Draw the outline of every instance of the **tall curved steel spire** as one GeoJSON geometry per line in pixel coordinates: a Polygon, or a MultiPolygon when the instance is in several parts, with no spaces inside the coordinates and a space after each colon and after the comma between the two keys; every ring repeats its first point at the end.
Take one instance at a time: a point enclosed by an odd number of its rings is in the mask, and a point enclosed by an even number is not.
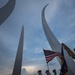
{"type": "Polygon", "coordinates": [[[15,61],[13,71],[12,75],[21,75],[21,71],[22,61],[23,52],[23,48],[24,36],[24,26],[22,26],[22,28],[20,38],[18,48],[15,61]]]}
{"type": "Polygon", "coordinates": [[[13,10],[14,9],[16,0],[9,0],[7,4],[1,8],[0,9],[0,25],[9,17],[13,10]]]}
{"type": "Polygon", "coordinates": [[[49,43],[54,51],[59,50],[60,52],[61,47],[59,42],[54,35],[48,25],[46,21],[44,13],[45,13],[45,9],[48,5],[48,4],[43,8],[42,13],[42,23],[45,34],[49,43]],[[56,44],[55,45],[55,43],[56,43],[56,44]]]}
{"type": "MultiPolygon", "coordinates": [[[[45,34],[50,46],[51,46],[52,50],[54,51],[61,52],[61,45],[52,32],[48,25],[46,21],[45,17],[44,13],[45,15],[45,8],[46,8],[48,4],[43,8],[42,13],[42,23],[45,34]]],[[[64,50],[65,54],[64,55],[67,62],[68,67],[69,71],[68,70],[68,75],[75,75],[75,70],[74,72],[75,67],[75,63],[71,57],[70,58],[68,54],[66,54],[66,50],[65,52],[64,50]]],[[[59,62],[61,61],[59,60],[58,60],[59,62]]]]}

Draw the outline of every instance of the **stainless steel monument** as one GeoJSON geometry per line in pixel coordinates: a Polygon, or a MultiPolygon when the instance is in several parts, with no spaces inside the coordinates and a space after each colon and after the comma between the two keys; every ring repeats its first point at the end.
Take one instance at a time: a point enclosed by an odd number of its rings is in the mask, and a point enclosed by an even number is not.
{"type": "Polygon", "coordinates": [[[23,48],[24,36],[24,27],[23,25],[22,29],[19,42],[18,48],[16,56],[15,62],[12,75],[21,75],[21,71],[22,61],[23,52],[23,48]]]}
{"type": "MultiPolygon", "coordinates": [[[[45,14],[45,9],[47,5],[43,8],[42,13],[42,23],[45,34],[50,45],[53,51],[61,52],[61,45],[52,32],[47,23],[45,17],[44,12],[45,14]]],[[[75,75],[75,63],[73,59],[69,56],[65,50],[64,49],[64,54],[68,67],[68,75],[75,75]]],[[[60,64],[60,59],[58,59],[58,60],[60,64]]]]}
{"type": "Polygon", "coordinates": [[[1,8],[0,9],[0,25],[9,17],[13,10],[14,9],[16,0],[9,0],[8,3],[1,8]]]}

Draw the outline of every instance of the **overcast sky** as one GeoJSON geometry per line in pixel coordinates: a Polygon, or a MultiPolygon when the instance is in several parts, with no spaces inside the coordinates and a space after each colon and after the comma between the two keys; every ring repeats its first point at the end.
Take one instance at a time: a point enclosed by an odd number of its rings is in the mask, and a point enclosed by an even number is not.
{"type": "MultiPolygon", "coordinates": [[[[45,13],[46,19],[48,23],[48,24],[55,36],[61,44],[62,42],[64,43],[68,46],[73,50],[75,47],[75,0],[16,0],[16,4],[14,9],[10,16],[7,19],[0,27],[0,75],[11,75],[12,71],[13,71],[13,67],[17,50],[19,40],[21,31],[22,25],[24,25],[24,47],[23,56],[22,71],[22,75],[37,75],[37,72],[39,69],[42,70],[43,75],[45,75],[45,71],[47,70],[47,67],[44,54],[43,52],[43,48],[46,49],[50,49],[51,51],[50,45],[49,45],[44,33],[42,25],[41,14],[42,10],[45,5],[49,3],[49,4],[46,9],[45,13]]],[[[60,69],[60,67],[58,61],[55,59],[53,59],[49,64],[50,71],[51,71],[55,68],[58,72],[60,69]]],[[[4,6],[8,1],[9,0],[0,0],[0,8],[4,6]]]]}

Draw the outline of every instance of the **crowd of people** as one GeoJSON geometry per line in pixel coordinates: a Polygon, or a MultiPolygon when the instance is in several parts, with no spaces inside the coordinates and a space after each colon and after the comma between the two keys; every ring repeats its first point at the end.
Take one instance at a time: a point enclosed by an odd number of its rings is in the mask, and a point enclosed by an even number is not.
{"type": "MultiPolygon", "coordinates": [[[[51,75],[49,71],[50,70],[46,70],[46,73],[45,71],[46,75],[51,75]]],[[[56,69],[55,68],[52,72],[55,74],[53,75],[57,75],[56,69]]],[[[42,71],[40,69],[38,72],[38,75],[42,75],[42,71]]]]}

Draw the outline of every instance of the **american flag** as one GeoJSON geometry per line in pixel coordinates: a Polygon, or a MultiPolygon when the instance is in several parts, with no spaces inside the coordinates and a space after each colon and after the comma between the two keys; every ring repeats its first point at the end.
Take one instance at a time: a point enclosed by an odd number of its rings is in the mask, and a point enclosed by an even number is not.
{"type": "Polygon", "coordinates": [[[53,58],[57,56],[61,58],[62,60],[62,57],[61,53],[48,50],[43,50],[45,55],[46,61],[47,63],[53,59],[53,58]]]}

